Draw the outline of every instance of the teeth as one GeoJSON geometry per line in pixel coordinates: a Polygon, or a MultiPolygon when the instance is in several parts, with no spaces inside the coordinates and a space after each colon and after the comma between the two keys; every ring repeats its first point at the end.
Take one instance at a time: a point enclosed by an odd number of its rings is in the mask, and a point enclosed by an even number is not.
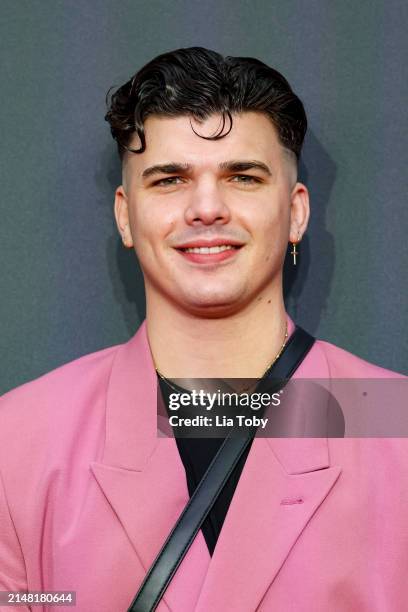
{"type": "Polygon", "coordinates": [[[205,247],[198,247],[182,249],[186,252],[189,253],[206,254],[210,254],[219,253],[226,250],[230,250],[234,248],[232,245],[219,245],[221,246],[205,247]]]}

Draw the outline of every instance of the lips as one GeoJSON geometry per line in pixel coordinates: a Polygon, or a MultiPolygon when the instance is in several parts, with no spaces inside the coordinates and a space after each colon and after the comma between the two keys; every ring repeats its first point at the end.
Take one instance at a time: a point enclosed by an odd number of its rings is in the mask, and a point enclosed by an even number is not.
{"type": "Polygon", "coordinates": [[[244,245],[236,243],[236,244],[228,242],[224,240],[215,240],[204,242],[195,242],[176,247],[176,249],[186,261],[195,264],[217,264],[234,258],[239,250],[244,245]]]}
{"type": "Polygon", "coordinates": [[[221,238],[214,238],[210,240],[198,239],[192,240],[174,247],[178,249],[184,251],[188,249],[201,248],[224,247],[231,247],[238,248],[244,245],[242,243],[232,239],[219,237],[221,238]]]}
{"type": "Polygon", "coordinates": [[[220,245],[208,247],[209,246],[201,247],[193,247],[180,249],[185,252],[190,253],[206,254],[210,254],[219,253],[224,251],[238,248],[237,246],[229,245],[220,245]]]}

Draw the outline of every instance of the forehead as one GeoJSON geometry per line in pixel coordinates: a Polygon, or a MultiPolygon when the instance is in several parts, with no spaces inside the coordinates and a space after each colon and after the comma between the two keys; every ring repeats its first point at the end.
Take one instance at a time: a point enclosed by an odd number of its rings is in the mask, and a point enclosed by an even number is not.
{"type": "MultiPolygon", "coordinates": [[[[234,114],[232,129],[228,134],[217,140],[208,140],[195,134],[192,128],[199,134],[207,137],[218,133],[222,125],[222,119],[220,115],[213,115],[201,123],[189,116],[167,117],[154,115],[147,118],[144,124],[146,143],[146,150],[141,154],[127,155],[126,163],[131,168],[141,172],[148,166],[152,164],[173,162],[188,163],[195,166],[216,166],[221,162],[231,159],[256,159],[274,164],[280,164],[285,152],[278,139],[276,130],[268,117],[261,113],[253,112],[246,112],[241,114],[234,114]]],[[[131,144],[133,148],[141,145],[136,134],[131,144]]],[[[230,123],[227,116],[224,133],[228,131],[230,123]]]]}

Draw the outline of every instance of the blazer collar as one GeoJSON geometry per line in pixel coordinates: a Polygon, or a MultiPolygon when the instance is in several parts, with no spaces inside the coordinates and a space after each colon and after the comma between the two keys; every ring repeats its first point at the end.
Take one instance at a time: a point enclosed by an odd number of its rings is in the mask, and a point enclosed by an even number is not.
{"type": "MultiPolygon", "coordinates": [[[[147,336],[146,322],[144,321],[134,336],[127,342],[119,347],[114,360],[107,391],[106,416],[106,440],[102,463],[113,466],[140,471],[144,469],[158,444],[159,438],[157,434],[157,378],[147,336]]],[[[268,438],[268,443],[288,473],[300,473],[329,466],[327,438],[303,439],[299,445],[288,444],[288,438],[268,438]]],[[[293,378],[301,378],[322,379],[329,378],[329,368],[324,354],[317,342],[295,373],[293,378]]],[[[295,326],[291,318],[287,315],[289,336],[293,333],[295,326]]]]}
{"type": "Polygon", "coordinates": [[[108,384],[106,410],[106,439],[104,453],[102,462],[113,466],[142,471],[158,443],[157,430],[157,378],[147,337],[146,322],[144,321],[134,336],[127,342],[119,347],[113,363],[110,379],[108,384]]]}

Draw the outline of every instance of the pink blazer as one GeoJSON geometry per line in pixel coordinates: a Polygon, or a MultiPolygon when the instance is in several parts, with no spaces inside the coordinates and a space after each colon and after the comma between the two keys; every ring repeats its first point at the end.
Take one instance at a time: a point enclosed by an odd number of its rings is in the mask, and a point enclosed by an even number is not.
{"type": "MultiPolygon", "coordinates": [[[[124,612],[189,497],[184,469],[174,439],[157,437],[155,375],[144,324],[127,343],[86,355],[4,395],[0,402],[0,590],[76,590],[77,608],[62,607],[54,609],[84,612],[124,612]]],[[[408,604],[408,441],[404,439],[292,439],[255,438],[212,558],[200,530],[158,608],[159,612],[292,612],[403,612],[408,604]]],[[[295,377],[389,377],[397,375],[370,364],[329,343],[317,341],[295,377]]]]}

